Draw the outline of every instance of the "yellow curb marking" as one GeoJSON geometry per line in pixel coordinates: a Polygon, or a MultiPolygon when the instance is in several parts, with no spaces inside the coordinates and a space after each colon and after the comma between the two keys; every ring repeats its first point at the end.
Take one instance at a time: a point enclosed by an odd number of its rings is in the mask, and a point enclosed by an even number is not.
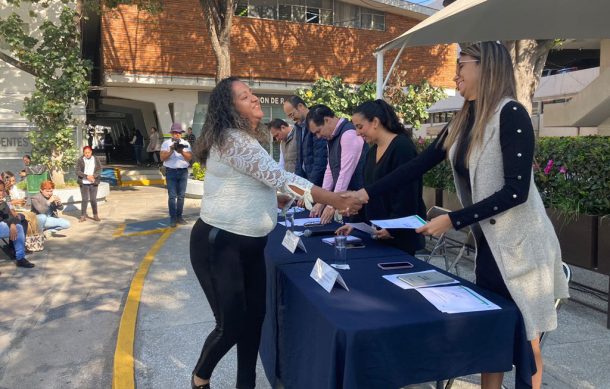
{"type": "Polygon", "coordinates": [[[121,223],[117,228],[113,234],[113,237],[119,237],[123,235],[125,229],[127,224],[125,223],[121,223]]]}
{"type": "Polygon", "coordinates": [[[119,185],[123,187],[134,186],[140,186],[161,185],[165,185],[166,183],[164,179],[159,179],[149,180],[143,179],[145,180],[139,180],[121,181],[121,185],[119,185]]]}
{"type": "Polygon", "coordinates": [[[134,345],[137,315],[144,282],[148,271],[156,254],[175,229],[174,228],[164,229],[163,233],[144,257],[131,283],[129,291],[120,322],[114,358],[112,389],[135,389],[134,362],[133,349],[134,345]]]}
{"type": "Polygon", "coordinates": [[[165,228],[161,228],[152,230],[137,232],[127,234],[123,234],[122,236],[127,237],[139,236],[150,235],[154,234],[161,233],[169,229],[175,229],[171,227],[167,227],[165,228]]]}

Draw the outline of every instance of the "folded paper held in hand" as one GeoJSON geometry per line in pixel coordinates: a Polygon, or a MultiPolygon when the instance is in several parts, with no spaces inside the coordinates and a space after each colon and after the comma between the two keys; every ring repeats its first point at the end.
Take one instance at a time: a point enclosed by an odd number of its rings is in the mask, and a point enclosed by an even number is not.
{"type": "Polygon", "coordinates": [[[310,275],[314,280],[328,292],[330,293],[335,283],[339,283],[345,290],[349,291],[349,290],[345,282],[339,272],[323,261],[319,257],[314,265],[314,266],[310,275]]]}
{"type": "Polygon", "coordinates": [[[426,224],[426,222],[422,218],[417,215],[414,215],[406,217],[393,219],[381,220],[371,220],[371,224],[380,228],[393,229],[416,229],[426,224]]]}

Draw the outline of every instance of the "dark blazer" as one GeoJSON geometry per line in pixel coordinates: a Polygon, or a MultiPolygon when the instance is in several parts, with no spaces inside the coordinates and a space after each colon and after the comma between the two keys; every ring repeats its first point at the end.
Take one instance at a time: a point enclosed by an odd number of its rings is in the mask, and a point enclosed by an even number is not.
{"type": "Polygon", "coordinates": [[[324,174],[326,169],[328,153],[326,140],[316,138],[309,130],[305,123],[295,124],[295,136],[297,139],[297,160],[294,173],[308,180],[314,184],[321,187],[323,182],[324,174]]]}
{"type": "MultiPolygon", "coordinates": [[[[83,185],[83,178],[87,178],[84,172],[85,165],[84,161],[84,157],[79,157],[77,161],[76,168],[76,173],[78,178],[77,181],[79,185],[83,185]]],[[[101,171],[101,164],[98,158],[94,156],[92,156],[95,162],[94,174],[93,175],[95,179],[93,185],[99,185],[100,181],[101,171]]]]}

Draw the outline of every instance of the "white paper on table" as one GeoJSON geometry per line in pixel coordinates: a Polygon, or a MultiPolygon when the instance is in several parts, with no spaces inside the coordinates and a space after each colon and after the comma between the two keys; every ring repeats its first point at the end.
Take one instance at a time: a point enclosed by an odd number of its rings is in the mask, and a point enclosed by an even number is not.
{"type": "MultiPolygon", "coordinates": [[[[305,208],[303,208],[295,206],[295,207],[290,208],[286,213],[288,214],[295,213],[295,214],[298,213],[305,211],[305,208]]],[[[280,207],[279,209],[278,207],[277,212],[280,216],[281,215],[283,211],[280,207]]]]}
{"type": "MultiPolygon", "coordinates": [[[[303,226],[307,223],[318,224],[320,223],[320,218],[303,218],[299,219],[294,219],[294,226],[303,226]]],[[[277,223],[286,226],[285,221],[281,221],[277,223]]]]}
{"type": "MultiPolygon", "coordinates": [[[[403,289],[413,289],[426,288],[426,286],[414,287],[403,281],[397,278],[404,275],[412,274],[416,274],[413,272],[409,273],[404,273],[387,275],[383,275],[382,277],[403,289]]],[[[437,285],[445,285],[456,284],[460,282],[456,280],[452,280],[442,284],[437,285]]],[[[427,270],[416,273],[436,272],[432,268],[431,270],[427,270]]]]}
{"type": "Polygon", "coordinates": [[[330,293],[335,283],[339,283],[343,288],[349,291],[349,289],[346,284],[342,277],[338,272],[325,262],[318,258],[315,263],[310,276],[328,292],[330,293]]]}
{"type": "Polygon", "coordinates": [[[347,223],[347,224],[356,229],[368,234],[373,235],[376,230],[375,228],[370,225],[369,224],[360,222],[361,223],[347,223]]]}
{"type": "MultiPolygon", "coordinates": [[[[362,239],[354,236],[349,235],[347,236],[346,237],[346,243],[358,243],[362,241],[362,239]]],[[[329,237],[321,239],[324,243],[335,246],[333,245],[335,244],[334,240],[334,235],[333,237],[329,237]]]]}
{"type": "Polygon", "coordinates": [[[446,313],[457,313],[482,311],[502,309],[500,307],[472,290],[462,285],[456,286],[435,287],[423,288],[418,288],[417,291],[440,311],[446,313]]]}
{"type": "Polygon", "coordinates": [[[371,224],[372,224],[380,228],[393,229],[415,229],[420,227],[426,224],[426,223],[422,218],[417,215],[410,216],[396,219],[376,220],[371,220],[371,224]]]}

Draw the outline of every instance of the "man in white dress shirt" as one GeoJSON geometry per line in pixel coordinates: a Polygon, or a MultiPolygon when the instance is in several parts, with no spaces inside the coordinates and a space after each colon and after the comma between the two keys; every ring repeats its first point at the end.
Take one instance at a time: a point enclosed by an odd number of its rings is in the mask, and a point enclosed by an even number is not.
{"type": "Polygon", "coordinates": [[[187,224],[183,217],[183,208],[188,176],[188,170],[189,162],[192,158],[192,152],[190,144],[186,140],[181,139],[183,131],[181,123],[173,123],[170,131],[172,138],[164,141],[161,147],[160,153],[160,157],[166,170],[166,179],[168,194],[168,204],[170,219],[170,226],[175,228],[177,224],[187,224]]]}

